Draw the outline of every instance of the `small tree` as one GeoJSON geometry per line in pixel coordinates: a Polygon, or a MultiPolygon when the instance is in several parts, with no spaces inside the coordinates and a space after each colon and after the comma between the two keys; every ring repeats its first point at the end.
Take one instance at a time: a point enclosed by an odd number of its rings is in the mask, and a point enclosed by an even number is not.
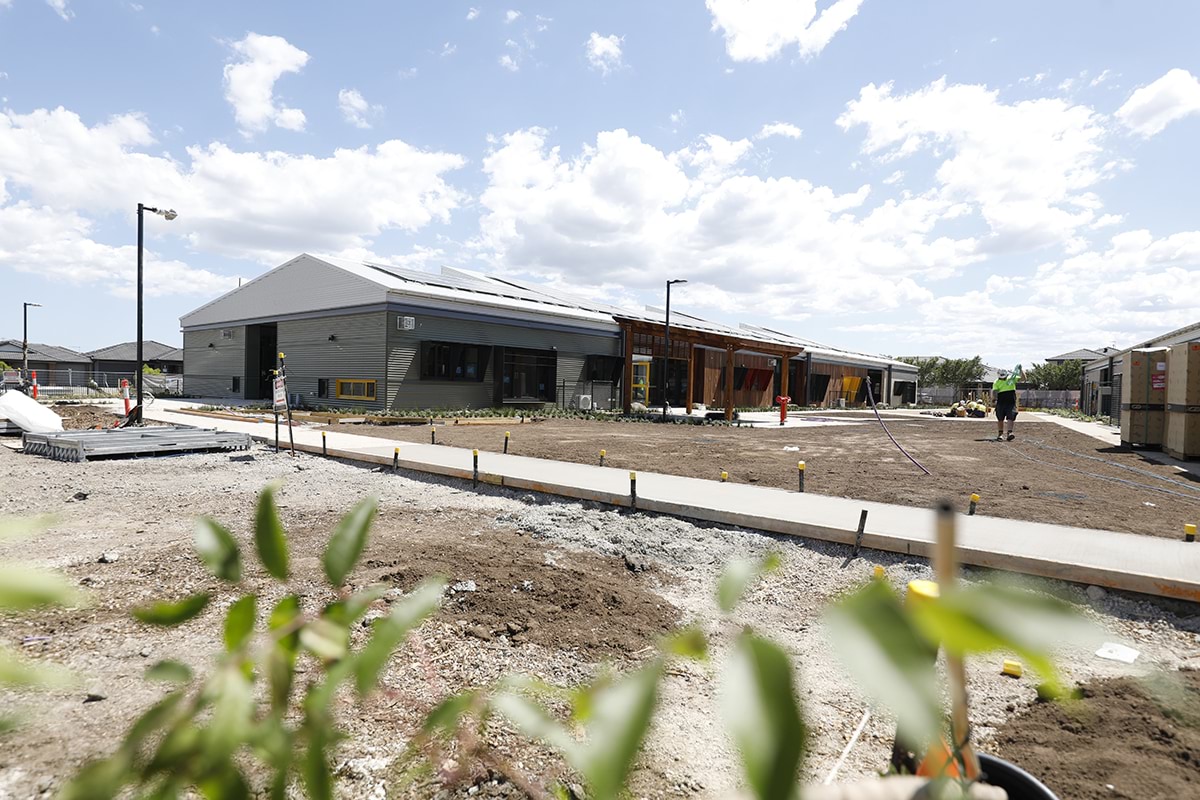
{"type": "Polygon", "coordinates": [[[162,374],[162,370],[154,368],[144,363],[142,367],[142,371],[144,375],[158,375],[162,374]]]}
{"type": "Polygon", "coordinates": [[[928,358],[923,359],[918,357],[901,357],[897,360],[916,366],[918,369],[918,384],[922,387],[938,385],[937,381],[937,377],[942,359],[938,357],[928,358]]]}
{"type": "Polygon", "coordinates": [[[1080,388],[1083,374],[1083,363],[1079,360],[1070,360],[1061,364],[1045,363],[1033,366],[1025,372],[1025,378],[1039,389],[1052,390],[1071,390],[1080,388]]]}

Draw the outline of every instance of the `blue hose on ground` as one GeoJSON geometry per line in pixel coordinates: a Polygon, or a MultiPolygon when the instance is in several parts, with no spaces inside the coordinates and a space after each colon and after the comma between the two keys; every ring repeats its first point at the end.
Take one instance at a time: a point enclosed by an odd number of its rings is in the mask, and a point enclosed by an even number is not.
{"type": "Polygon", "coordinates": [[[931,472],[927,469],[902,447],[891,433],[879,414],[873,395],[870,378],[866,377],[866,383],[868,398],[876,418],[891,441],[907,458],[927,475],[931,475],[931,472]]]}

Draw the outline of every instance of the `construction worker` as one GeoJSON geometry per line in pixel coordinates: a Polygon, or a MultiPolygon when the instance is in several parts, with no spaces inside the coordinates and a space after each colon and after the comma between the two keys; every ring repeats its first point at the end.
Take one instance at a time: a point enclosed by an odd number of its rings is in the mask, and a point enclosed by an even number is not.
{"type": "Polygon", "coordinates": [[[1010,372],[1004,369],[999,370],[997,379],[994,381],[992,389],[995,400],[995,412],[998,424],[998,430],[996,441],[1012,441],[1015,437],[1013,430],[1017,413],[1017,399],[1016,386],[1019,379],[1024,376],[1020,363],[1010,372]]]}

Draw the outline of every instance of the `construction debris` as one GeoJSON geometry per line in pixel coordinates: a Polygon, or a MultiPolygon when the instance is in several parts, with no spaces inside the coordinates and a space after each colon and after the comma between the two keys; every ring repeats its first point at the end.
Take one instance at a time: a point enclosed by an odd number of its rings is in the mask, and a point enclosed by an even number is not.
{"type": "Polygon", "coordinates": [[[63,430],[62,418],[57,414],[37,401],[18,391],[7,391],[0,394],[0,416],[6,419],[10,425],[14,425],[27,432],[40,433],[49,433],[63,430]]]}
{"type": "Polygon", "coordinates": [[[249,434],[176,426],[153,426],[142,428],[127,428],[23,434],[23,445],[25,454],[40,455],[63,461],[84,462],[91,458],[112,456],[153,455],[175,452],[218,450],[249,450],[251,441],[249,434]]]}

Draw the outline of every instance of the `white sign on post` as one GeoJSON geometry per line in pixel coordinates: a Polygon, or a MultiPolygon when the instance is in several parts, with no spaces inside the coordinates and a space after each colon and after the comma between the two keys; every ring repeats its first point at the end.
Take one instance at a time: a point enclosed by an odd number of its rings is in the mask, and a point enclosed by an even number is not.
{"type": "Polygon", "coordinates": [[[288,406],[286,392],[286,383],[284,378],[275,378],[273,382],[273,404],[276,411],[286,410],[288,406]]]}

